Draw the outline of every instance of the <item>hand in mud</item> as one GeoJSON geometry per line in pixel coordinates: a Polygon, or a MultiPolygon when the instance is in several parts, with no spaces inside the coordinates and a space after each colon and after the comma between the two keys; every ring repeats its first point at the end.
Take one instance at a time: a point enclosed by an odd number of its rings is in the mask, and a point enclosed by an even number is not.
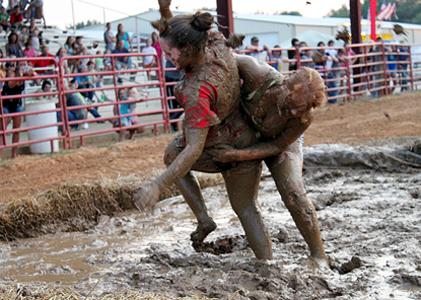
{"type": "Polygon", "coordinates": [[[219,145],[209,150],[209,152],[214,160],[219,162],[226,163],[238,160],[239,156],[238,155],[238,150],[237,150],[233,147],[229,145],[219,145]]]}
{"type": "Polygon", "coordinates": [[[159,186],[155,182],[151,182],[146,184],[140,188],[136,191],[133,197],[133,202],[137,209],[141,211],[145,211],[149,210],[154,207],[157,202],[159,201],[159,197],[160,193],[159,186]]]}

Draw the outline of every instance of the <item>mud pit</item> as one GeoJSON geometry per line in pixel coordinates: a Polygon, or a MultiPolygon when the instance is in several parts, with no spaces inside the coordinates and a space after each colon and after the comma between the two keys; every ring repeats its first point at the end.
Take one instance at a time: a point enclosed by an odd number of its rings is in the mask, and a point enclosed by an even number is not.
{"type": "Polygon", "coordinates": [[[39,295],[39,287],[68,287],[82,297],[97,297],[127,290],[161,295],[164,299],[196,295],[209,298],[226,299],[421,299],[421,176],[420,171],[421,157],[403,147],[359,147],[328,145],[321,145],[305,149],[305,180],[309,196],[315,203],[327,252],[332,260],[333,269],[311,269],[306,247],[283,204],[271,178],[266,175],[262,179],[259,196],[262,211],[273,238],[274,260],[267,262],[256,261],[246,244],[240,224],[231,209],[223,185],[205,189],[204,196],[219,228],[207,239],[217,245],[217,251],[231,253],[216,255],[204,252],[198,253],[190,246],[189,235],[195,228],[194,217],[179,196],[161,202],[152,214],[144,215],[132,211],[113,217],[102,217],[97,226],[85,232],[58,234],[0,244],[0,288],[15,286],[19,283],[25,287],[26,295],[39,295]]]}

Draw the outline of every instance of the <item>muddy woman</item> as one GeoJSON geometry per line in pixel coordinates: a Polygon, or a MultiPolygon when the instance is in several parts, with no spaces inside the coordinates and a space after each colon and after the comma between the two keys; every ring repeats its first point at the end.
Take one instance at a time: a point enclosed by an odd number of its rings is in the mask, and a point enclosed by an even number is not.
{"type": "Polygon", "coordinates": [[[272,259],[271,242],[260,213],[256,205],[256,200],[261,171],[261,163],[257,161],[249,161],[230,163],[218,163],[213,160],[208,151],[218,145],[229,144],[238,149],[257,143],[256,134],[243,118],[239,110],[240,102],[240,80],[235,59],[231,51],[226,45],[222,34],[209,31],[213,23],[213,16],[208,13],[197,13],[193,15],[177,16],[154,23],[155,27],[159,29],[161,46],[166,55],[178,69],[183,70],[185,75],[175,90],[176,99],[184,109],[185,113],[182,135],[176,138],[168,147],[165,154],[166,171],[155,180],[144,186],[135,194],[135,205],[140,208],[157,202],[161,190],[175,183],[198,219],[198,228],[192,235],[192,241],[201,241],[217,226],[209,216],[197,181],[192,174],[191,170],[206,172],[221,172],[225,181],[230,202],[244,229],[249,243],[257,258],[262,259],[272,259]]]}
{"type": "MultiPolygon", "coordinates": [[[[244,127],[244,120],[238,116],[239,106],[234,108],[230,115],[219,124],[218,139],[212,139],[209,131],[217,129],[212,125],[208,131],[208,136],[200,158],[194,164],[193,169],[208,172],[221,171],[224,177],[232,206],[240,218],[252,248],[258,258],[263,258],[256,249],[263,248],[265,253],[269,253],[270,242],[265,238],[261,246],[252,243],[260,240],[255,236],[260,232],[266,232],[254,203],[257,185],[243,170],[252,170],[252,164],[264,158],[270,169],[280,192],[297,225],[309,246],[312,257],[317,260],[323,260],[325,256],[314,209],[306,197],[303,188],[301,174],[300,142],[296,140],[308,126],[311,121],[310,109],[321,104],[320,99],[324,99],[323,89],[320,85],[321,79],[308,70],[303,70],[300,75],[287,84],[276,73],[270,72],[270,67],[259,65],[245,57],[237,56],[237,62],[245,82],[244,91],[249,103],[241,105],[251,120],[258,119],[265,122],[278,121],[279,125],[272,128],[253,125],[268,140],[258,143],[244,127]],[[275,115],[261,112],[263,109],[272,110],[274,102],[280,110],[275,115]],[[310,83],[307,87],[293,84],[299,80],[306,80],[310,83]],[[229,124],[228,128],[240,128],[234,136],[231,130],[223,130],[224,124],[229,124]],[[311,101],[305,101],[296,95],[311,95],[311,101]],[[254,223],[263,227],[249,228],[254,223]],[[255,216],[259,219],[254,222],[248,221],[255,216]],[[223,163],[216,163],[211,159],[218,159],[223,163]],[[238,131],[243,133],[242,138],[238,138],[238,131]],[[234,152],[248,146],[243,152],[234,152]],[[230,164],[226,161],[237,161],[230,164]],[[260,97],[264,103],[260,105],[260,97]],[[255,185],[243,185],[252,183],[255,185]],[[251,78],[255,74],[255,78],[251,78]]],[[[184,178],[178,180],[178,186],[198,219],[198,228],[192,235],[193,243],[199,243],[215,228],[215,224],[209,216],[198,186],[189,172],[184,178]]],[[[161,28],[167,26],[171,23],[168,0],[160,2],[161,13],[168,21],[162,20],[160,27],[162,42],[172,60],[180,59],[184,52],[177,49],[176,57],[171,57],[172,44],[165,40],[166,34],[161,28]],[[163,5],[165,1],[168,5],[163,5]]],[[[157,182],[149,184],[136,195],[138,207],[144,205],[144,201],[155,201],[160,186],[163,186],[159,177],[157,182]]],[[[166,161],[170,168],[183,152],[184,143],[176,140],[167,148],[166,161]]],[[[215,43],[207,42],[204,57],[210,53],[216,53],[215,43]]],[[[211,73],[202,74],[195,81],[205,82],[211,73]]],[[[182,91],[186,86],[184,81],[179,86],[181,99],[186,99],[182,91]]],[[[188,109],[186,111],[185,129],[189,124],[188,109]]],[[[234,104],[239,102],[233,97],[226,104],[234,104]]],[[[247,174],[260,177],[260,171],[247,174]]],[[[220,84],[229,77],[219,77],[220,84]]],[[[236,73],[236,69],[230,69],[231,75],[236,73]]],[[[226,50],[222,52],[231,59],[226,50]]],[[[187,78],[194,78],[187,72],[187,78]]],[[[220,105],[224,103],[211,102],[211,105],[216,103],[220,105]]],[[[223,43],[219,42],[219,46],[223,48],[223,43]]],[[[199,95],[201,87],[199,83],[199,95]]],[[[237,96],[233,92],[231,96],[237,96]]]]}

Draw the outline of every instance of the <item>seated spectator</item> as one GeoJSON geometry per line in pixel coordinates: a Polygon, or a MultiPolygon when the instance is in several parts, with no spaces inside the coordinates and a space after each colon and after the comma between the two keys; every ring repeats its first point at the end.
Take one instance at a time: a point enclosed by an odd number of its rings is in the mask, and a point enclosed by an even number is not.
{"type": "MultiPolygon", "coordinates": [[[[122,57],[117,57],[115,60],[115,66],[117,70],[124,69],[122,68],[129,69],[131,68],[131,58],[128,56],[120,56],[122,57]]],[[[129,50],[128,49],[124,47],[124,41],[120,40],[122,41],[119,41],[115,50],[111,52],[114,54],[125,54],[129,53],[129,50]]]]}
{"type": "Polygon", "coordinates": [[[75,40],[73,36],[68,36],[64,45],[64,47],[66,50],[68,55],[74,55],[73,51],[74,47],[75,40]]]}
{"type": "MultiPolygon", "coordinates": [[[[105,67],[104,66],[104,59],[101,57],[96,57],[95,60],[94,64],[95,66],[95,70],[98,71],[104,71],[105,67]]],[[[101,50],[97,50],[99,51],[96,51],[96,55],[100,56],[102,55],[102,51],[101,50]]]]}
{"type": "Polygon", "coordinates": [[[259,46],[259,39],[255,36],[254,35],[251,39],[251,45],[247,46],[246,49],[250,51],[247,54],[254,57],[260,61],[266,61],[266,56],[271,54],[270,48],[266,45],[265,45],[262,47],[259,46]],[[266,54],[262,55],[265,50],[268,53],[266,54]]]}
{"type": "Polygon", "coordinates": [[[34,29],[36,30],[32,31],[29,38],[31,42],[32,47],[38,52],[40,51],[40,40],[39,33],[40,33],[38,29],[34,29]]]}
{"type": "MultiPolygon", "coordinates": [[[[133,126],[138,124],[137,117],[133,116],[124,116],[126,115],[135,113],[136,108],[136,104],[134,101],[138,100],[138,91],[134,88],[126,89],[128,88],[121,88],[119,91],[119,98],[120,104],[119,106],[120,120],[114,123],[114,127],[119,127],[121,121],[121,127],[128,127],[133,126]]],[[[144,128],[131,128],[127,130],[121,130],[119,133],[119,141],[126,139],[124,138],[132,139],[135,133],[142,133],[144,128]]],[[[114,115],[118,115],[117,107],[115,105],[114,110],[114,115]]]]}
{"type": "Polygon", "coordinates": [[[23,57],[23,52],[20,45],[18,41],[19,39],[17,33],[13,32],[8,36],[8,42],[5,47],[6,51],[6,56],[10,57],[12,56],[19,57],[23,57]]]}
{"type": "Polygon", "coordinates": [[[38,55],[38,54],[34,47],[32,47],[32,43],[30,39],[25,43],[25,49],[24,47],[23,53],[25,57],[37,57],[38,55]]]}
{"type": "MultiPolygon", "coordinates": [[[[79,75],[75,77],[75,79],[77,83],[78,89],[85,89],[92,88],[96,87],[94,85],[92,76],[84,75],[79,75]]],[[[94,103],[95,91],[88,91],[84,92],[79,93],[85,97],[85,103],[90,104],[94,103]]],[[[101,118],[101,116],[96,107],[92,107],[88,108],[88,110],[94,117],[95,118],[101,118]]],[[[81,65],[79,69],[80,74],[81,73],[88,73],[88,67],[84,65],[81,65]]],[[[101,121],[97,121],[101,123],[103,122],[101,121]]]]}
{"type": "Polygon", "coordinates": [[[7,12],[5,7],[1,7],[0,10],[0,28],[5,32],[7,32],[10,26],[9,18],[9,14],[7,12]]]}
{"type": "MultiPolygon", "coordinates": [[[[56,59],[59,61],[63,58],[67,56],[67,52],[65,47],[60,47],[57,52],[56,55],[56,59]]],[[[69,74],[70,72],[69,66],[68,64],[69,60],[65,59],[64,58],[61,62],[61,65],[63,69],[65,74],[69,74]]]]}
{"type": "MultiPolygon", "coordinates": [[[[103,60],[104,69],[105,71],[109,71],[112,70],[112,61],[111,57],[109,57],[105,56],[103,60]]],[[[112,53],[108,48],[105,52],[105,55],[112,54],[112,53]]]]}
{"type": "Polygon", "coordinates": [[[44,45],[41,48],[41,53],[39,57],[42,57],[46,59],[38,60],[34,61],[34,68],[36,68],[37,73],[44,74],[50,74],[54,72],[55,59],[54,55],[50,54],[48,46],[44,45]]]}
{"type": "MultiPolygon", "coordinates": [[[[42,83],[41,89],[37,90],[36,93],[50,93],[52,90],[52,84],[49,80],[45,79],[42,83]]],[[[38,97],[38,100],[52,100],[53,98],[53,96],[49,95],[47,96],[42,96],[38,97]]]]}
{"type": "Polygon", "coordinates": [[[21,25],[23,21],[23,14],[22,14],[19,6],[17,4],[12,10],[10,14],[10,24],[12,28],[19,28],[21,25]]]}
{"type": "MultiPolygon", "coordinates": [[[[67,115],[68,121],[74,121],[83,120],[87,119],[87,109],[85,108],[71,109],[71,107],[76,106],[80,106],[85,105],[84,99],[82,95],[78,92],[66,93],[66,99],[67,115]]],[[[77,81],[74,79],[72,79],[69,84],[69,90],[75,90],[78,88],[77,81]]],[[[71,124],[71,128],[75,129],[79,129],[79,124],[71,124]]],[[[60,123],[62,119],[61,116],[61,112],[58,112],[57,115],[58,120],[60,123]]]]}
{"type": "MultiPolygon", "coordinates": [[[[143,68],[152,68],[157,66],[156,59],[156,57],[157,53],[155,48],[153,47],[152,46],[152,40],[147,38],[146,45],[142,50],[141,53],[146,54],[152,54],[150,55],[143,56],[143,68]]],[[[146,71],[148,80],[151,80],[151,73],[150,71],[146,71]]]]}

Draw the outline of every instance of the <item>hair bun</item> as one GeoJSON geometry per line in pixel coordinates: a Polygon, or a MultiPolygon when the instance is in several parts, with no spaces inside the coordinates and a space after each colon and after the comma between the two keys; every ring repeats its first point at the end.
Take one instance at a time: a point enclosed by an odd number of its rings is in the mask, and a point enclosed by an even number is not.
{"type": "Polygon", "coordinates": [[[214,18],[210,13],[206,12],[196,12],[192,17],[191,24],[196,30],[201,31],[208,31],[212,26],[214,22],[214,18]]]}

